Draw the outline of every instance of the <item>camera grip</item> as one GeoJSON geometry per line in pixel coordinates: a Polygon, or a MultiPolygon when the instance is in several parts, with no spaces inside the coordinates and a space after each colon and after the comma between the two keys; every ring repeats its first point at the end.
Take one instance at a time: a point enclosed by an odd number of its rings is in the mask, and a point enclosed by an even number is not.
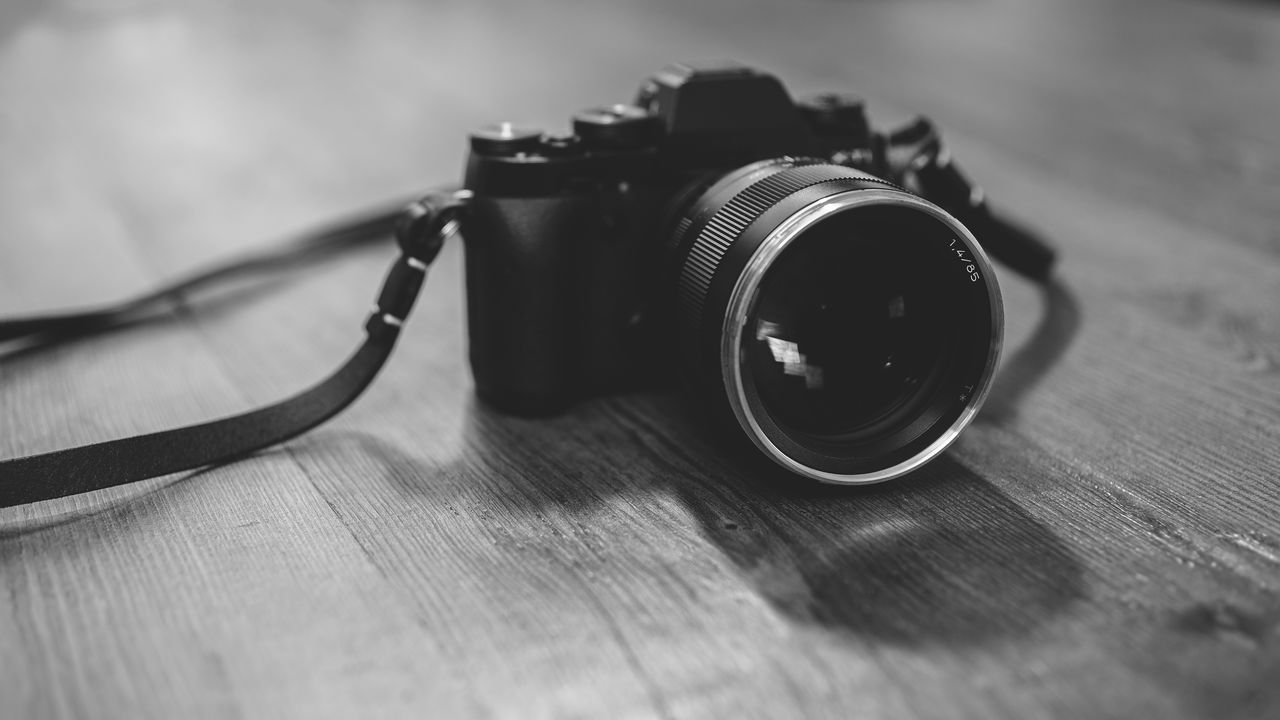
{"type": "Polygon", "coordinates": [[[582,394],[584,331],[579,320],[582,238],[588,233],[593,203],[583,196],[525,197],[492,197],[480,195],[473,200],[463,228],[470,360],[477,391],[483,399],[506,411],[527,414],[547,414],[564,408],[582,394]]]}

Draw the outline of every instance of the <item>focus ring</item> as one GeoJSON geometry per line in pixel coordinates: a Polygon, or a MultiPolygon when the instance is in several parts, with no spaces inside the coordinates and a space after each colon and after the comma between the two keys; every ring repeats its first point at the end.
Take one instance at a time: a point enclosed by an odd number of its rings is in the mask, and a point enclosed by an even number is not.
{"type": "Polygon", "coordinates": [[[680,289],[685,310],[697,316],[701,316],[702,306],[716,269],[729,248],[745,228],[766,211],[791,194],[810,186],[847,176],[847,169],[828,165],[813,165],[795,168],[784,168],[756,182],[736,195],[712,216],[693,243],[683,265],[680,280],[680,289]]]}
{"type": "MultiPolygon", "coordinates": [[[[895,185],[847,167],[801,160],[775,166],[772,172],[738,192],[713,213],[698,233],[682,263],[678,283],[678,307],[685,338],[697,333],[702,324],[705,303],[717,270],[731,247],[748,227],[784,199],[802,190],[827,182],[854,179],[896,189],[895,185]]],[[[692,231],[690,215],[680,222],[682,232],[692,231]]],[[[694,207],[702,206],[704,202],[718,200],[704,196],[694,207]]]]}

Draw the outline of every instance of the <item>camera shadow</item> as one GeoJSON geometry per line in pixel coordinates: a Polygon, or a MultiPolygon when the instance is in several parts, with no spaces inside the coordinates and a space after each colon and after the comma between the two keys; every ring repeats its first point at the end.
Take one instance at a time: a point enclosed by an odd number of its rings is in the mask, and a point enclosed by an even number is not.
{"type": "Polygon", "coordinates": [[[946,455],[910,477],[890,485],[861,488],[796,488],[796,479],[777,477],[764,481],[745,468],[736,478],[743,490],[730,499],[696,486],[678,487],[686,506],[699,520],[703,534],[717,546],[772,606],[795,621],[903,646],[984,644],[1032,632],[1083,596],[1082,570],[1074,554],[1053,532],[998,489],[946,455]]]}
{"type": "Polygon", "coordinates": [[[677,397],[642,395],[607,399],[587,404],[566,420],[539,421],[504,416],[475,401],[469,405],[464,454],[445,466],[427,467],[395,444],[363,433],[328,433],[323,445],[353,443],[382,465],[383,481],[409,502],[435,503],[464,485],[471,500],[488,495],[503,511],[537,524],[551,511],[587,522],[599,516],[600,502],[619,507],[647,507],[661,494],[676,498],[703,537],[716,548],[748,587],[790,621],[863,640],[906,646],[972,646],[1030,633],[1083,596],[1082,569],[1075,555],[1053,532],[998,489],[949,457],[941,458],[905,480],[872,487],[814,486],[752,458],[727,453],[687,418],[677,397]],[[612,473],[582,465],[588,454],[625,471],[612,473]],[[536,452],[535,467],[520,468],[509,459],[536,452]],[[589,421],[592,429],[587,435],[555,435],[589,421]]]}
{"type": "Polygon", "coordinates": [[[1026,395],[1060,362],[1077,333],[1081,323],[1081,308],[1071,289],[1055,277],[1038,286],[1042,301],[1042,315],[1030,338],[1012,353],[997,373],[990,395],[974,422],[997,425],[1014,419],[1026,395]]]}

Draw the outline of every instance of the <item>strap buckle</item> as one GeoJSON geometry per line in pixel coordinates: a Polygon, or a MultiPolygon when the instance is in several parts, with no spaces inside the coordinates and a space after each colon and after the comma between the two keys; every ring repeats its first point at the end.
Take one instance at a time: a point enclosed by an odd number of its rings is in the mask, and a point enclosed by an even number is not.
{"type": "Polygon", "coordinates": [[[372,312],[365,325],[366,332],[372,339],[395,340],[419,293],[428,267],[438,254],[445,240],[455,234],[460,227],[460,215],[472,197],[471,191],[463,189],[447,193],[432,193],[413,203],[406,208],[395,230],[395,236],[402,253],[387,275],[372,312]]]}
{"type": "Polygon", "coordinates": [[[460,226],[459,216],[474,195],[470,190],[460,189],[446,193],[440,192],[427,195],[406,207],[395,229],[395,238],[404,255],[419,260],[425,268],[435,258],[446,239],[456,233],[460,226]]]}

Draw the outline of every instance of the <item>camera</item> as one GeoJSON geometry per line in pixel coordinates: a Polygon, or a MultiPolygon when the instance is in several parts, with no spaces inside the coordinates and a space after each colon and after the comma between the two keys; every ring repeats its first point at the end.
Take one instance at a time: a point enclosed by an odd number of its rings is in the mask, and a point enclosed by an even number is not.
{"type": "Polygon", "coordinates": [[[552,134],[504,123],[472,132],[464,188],[442,191],[308,235],[280,250],[225,262],[114,305],[84,311],[0,320],[0,340],[57,341],[135,321],[161,303],[216,280],[277,266],[289,259],[392,234],[401,247],[365,323],[365,340],[339,369],[307,390],[273,404],[217,420],[0,461],[0,508],[64,497],[231,460],[295,437],[327,420],[361,395],[385,363],[444,240],[460,228],[464,242],[470,362],[480,398],[508,412],[546,415],[589,397],[649,387],[677,386],[728,440],[802,477],[837,484],[874,483],[906,474],[941,454],[973,419],[988,394],[1004,336],[1000,290],[982,244],[1009,269],[1052,287],[1056,252],[1035,234],[990,211],[983,192],[957,168],[929,120],[919,118],[887,133],[874,130],[856,96],[827,92],[794,102],[778,79],[740,64],[672,65],[644,82],[633,102],[589,109],[572,116],[572,133],[552,134]]]}
{"type": "Polygon", "coordinates": [[[749,67],[727,64],[670,66],[643,83],[633,102],[585,110],[572,117],[572,133],[554,134],[503,123],[472,132],[464,186],[472,194],[460,226],[464,241],[470,363],[479,396],[501,410],[524,414],[554,414],[585,398],[645,387],[679,385],[710,421],[749,441],[744,445],[800,476],[833,483],[870,483],[898,477],[937,457],[972,419],[987,394],[1003,340],[1003,310],[996,278],[975,232],[913,185],[913,166],[893,161],[894,136],[873,132],[860,100],[837,92],[794,101],[777,78],[749,67]]]}

